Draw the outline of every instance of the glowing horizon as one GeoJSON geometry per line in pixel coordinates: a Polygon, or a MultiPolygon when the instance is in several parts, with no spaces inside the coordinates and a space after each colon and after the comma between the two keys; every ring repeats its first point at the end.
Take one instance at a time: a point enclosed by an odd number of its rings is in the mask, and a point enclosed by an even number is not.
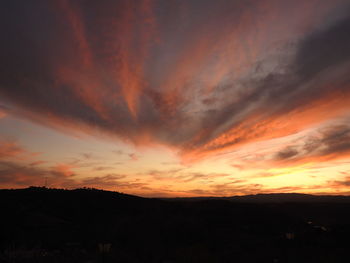
{"type": "Polygon", "coordinates": [[[18,188],[44,184],[47,178],[49,187],[92,187],[146,196],[224,196],[261,193],[294,192],[317,194],[350,194],[350,35],[350,6],[348,0],[280,1],[273,0],[251,1],[236,0],[168,1],[154,0],[82,1],[57,0],[17,4],[13,3],[3,4],[1,29],[0,114],[0,188],[18,188]]]}

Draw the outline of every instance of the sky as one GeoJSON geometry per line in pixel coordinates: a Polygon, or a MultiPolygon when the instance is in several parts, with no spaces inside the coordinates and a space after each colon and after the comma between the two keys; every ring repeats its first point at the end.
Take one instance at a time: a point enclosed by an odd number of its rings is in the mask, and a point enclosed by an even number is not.
{"type": "Polygon", "coordinates": [[[89,187],[115,191],[147,197],[210,196],[226,196],[265,193],[350,194],[350,2],[346,0],[142,0],[32,0],[14,0],[1,2],[0,16],[0,188],[22,188],[30,186],[42,186],[67,189],[89,187]]]}

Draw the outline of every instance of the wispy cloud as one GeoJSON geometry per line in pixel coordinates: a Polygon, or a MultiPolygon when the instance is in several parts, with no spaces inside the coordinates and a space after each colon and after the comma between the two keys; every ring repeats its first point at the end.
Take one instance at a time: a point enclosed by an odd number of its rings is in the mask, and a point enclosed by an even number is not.
{"type": "Polygon", "coordinates": [[[103,1],[98,3],[61,1],[57,6],[52,2],[17,5],[8,2],[4,7],[2,30],[1,50],[6,51],[1,63],[1,96],[17,107],[27,111],[27,117],[45,124],[69,128],[91,133],[101,131],[137,144],[159,143],[180,149],[182,154],[190,159],[195,159],[220,150],[254,141],[283,136],[293,133],[314,122],[331,117],[311,110],[319,106],[331,111],[335,115],[349,107],[349,76],[347,71],[349,59],[349,17],[342,17],[340,10],[346,8],[344,0],[315,7],[298,0],[288,5],[271,1],[260,1],[248,6],[242,1],[206,1],[200,5],[195,2],[183,3],[177,7],[170,3],[145,1],[103,1]],[[298,11],[297,20],[282,14],[298,11]],[[287,115],[292,119],[288,124],[281,122],[287,115]],[[168,20],[172,16],[177,16],[176,20],[168,20]],[[274,22],[277,16],[279,23],[274,22]]]}

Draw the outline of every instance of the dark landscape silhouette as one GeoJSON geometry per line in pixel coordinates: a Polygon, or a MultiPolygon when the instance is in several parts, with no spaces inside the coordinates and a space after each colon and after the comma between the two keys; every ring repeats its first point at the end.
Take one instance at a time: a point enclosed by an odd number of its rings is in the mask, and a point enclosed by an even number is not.
{"type": "Polygon", "coordinates": [[[26,189],[8,190],[0,190],[1,218],[1,247],[0,262],[153,262],[157,263],[186,262],[345,262],[348,257],[350,226],[350,196],[317,196],[301,194],[266,194],[218,198],[177,198],[167,199],[145,198],[114,192],[86,188],[73,190],[53,189],[42,187],[31,187],[26,189]]]}

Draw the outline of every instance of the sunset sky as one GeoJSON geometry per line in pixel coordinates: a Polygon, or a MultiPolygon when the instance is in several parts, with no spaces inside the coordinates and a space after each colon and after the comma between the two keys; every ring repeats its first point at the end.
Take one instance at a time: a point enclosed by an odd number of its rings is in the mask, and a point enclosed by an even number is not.
{"type": "Polygon", "coordinates": [[[21,188],[31,186],[45,186],[59,188],[91,187],[150,197],[197,196],[226,196],[261,193],[292,192],[320,194],[350,194],[350,0],[120,0],[27,0],[2,1],[0,11],[0,188],[21,188]]]}

